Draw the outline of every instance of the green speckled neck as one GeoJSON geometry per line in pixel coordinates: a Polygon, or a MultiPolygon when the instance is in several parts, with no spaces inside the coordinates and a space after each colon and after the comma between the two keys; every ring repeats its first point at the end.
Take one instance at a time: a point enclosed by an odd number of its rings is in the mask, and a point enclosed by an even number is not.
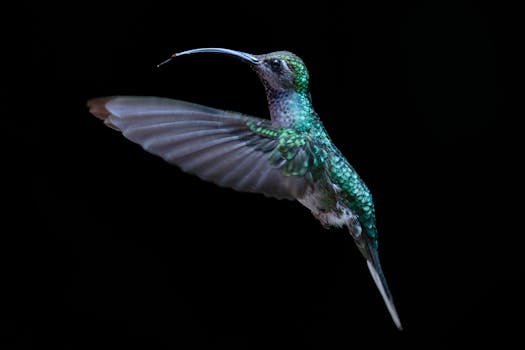
{"type": "Polygon", "coordinates": [[[266,86],[266,91],[271,119],[275,125],[281,127],[292,127],[302,132],[311,129],[313,121],[319,119],[313,109],[309,95],[307,92],[303,93],[299,93],[294,90],[279,90],[273,89],[269,86],[266,86]]]}

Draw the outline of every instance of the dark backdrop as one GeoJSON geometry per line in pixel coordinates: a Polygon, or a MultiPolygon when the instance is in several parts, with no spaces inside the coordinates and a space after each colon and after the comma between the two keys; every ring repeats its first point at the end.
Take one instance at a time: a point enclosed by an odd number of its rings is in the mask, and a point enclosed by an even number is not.
{"type": "Polygon", "coordinates": [[[512,199],[517,198],[516,169],[521,159],[514,154],[518,144],[511,111],[515,20],[513,10],[486,2],[448,1],[393,4],[387,1],[364,5],[271,1],[228,3],[172,2],[165,4],[149,2],[138,5],[78,4],[25,6],[16,25],[5,32],[15,48],[5,54],[16,61],[6,69],[15,78],[9,87],[16,108],[5,115],[5,158],[13,162],[4,170],[11,177],[5,182],[6,224],[2,233],[2,267],[3,293],[0,331],[7,348],[92,349],[107,345],[115,349],[264,348],[328,349],[394,346],[426,348],[493,343],[508,345],[522,342],[524,269],[521,259],[522,230],[512,224],[520,214],[512,199]],[[265,94],[255,74],[239,61],[215,54],[182,58],[158,69],[154,66],[176,51],[207,46],[237,49],[255,54],[288,49],[303,58],[310,70],[312,100],[331,137],[372,189],[376,205],[382,262],[406,331],[396,331],[358,252],[345,230],[324,230],[300,204],[219,188],[184,173],[149,154],[88,114],[84,103],[91,97],[118,94],[167,96],[260,116],[267,116],[265,94]]]}

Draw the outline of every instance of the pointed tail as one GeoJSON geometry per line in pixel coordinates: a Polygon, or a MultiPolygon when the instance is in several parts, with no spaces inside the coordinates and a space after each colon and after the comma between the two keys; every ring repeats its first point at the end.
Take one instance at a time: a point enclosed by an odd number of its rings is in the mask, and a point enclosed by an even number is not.
{"type": "Polygon", "coordinates": [[[364,231],[358,238],[355,238],[355,242],[362,254],[365,258],[370,272],[373,279],[381,295],[395,325],[399,330],[403,329],[389,289],[379,260],[378,252],[370,239],[364,231]]]}

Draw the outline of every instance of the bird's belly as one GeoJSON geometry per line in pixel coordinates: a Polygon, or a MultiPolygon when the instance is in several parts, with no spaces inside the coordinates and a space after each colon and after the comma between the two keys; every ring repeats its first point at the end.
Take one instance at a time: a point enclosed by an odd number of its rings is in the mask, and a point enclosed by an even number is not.
{"type": "Polygon", "coordinates": [[[336,198],[331,200],[327,200],[326,195],[319,191],[314,190],[305,194],[303,197],[296,199],[302,204],[309,209],[316,218],[325,226],[332,226],[339,227],[351,224],[356,218],[356,216],[346,205],[336,198]],[[330,202],[330,206],[326,204],[330,202]]]}

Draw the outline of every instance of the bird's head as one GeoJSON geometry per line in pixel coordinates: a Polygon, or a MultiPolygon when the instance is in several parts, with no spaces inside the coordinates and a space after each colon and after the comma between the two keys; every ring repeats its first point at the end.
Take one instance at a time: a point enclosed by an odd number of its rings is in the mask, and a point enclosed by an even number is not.
{"type": "Polygon", "coordinates": [[[309,74],[303,61],[293,53],[285,51],[280,51],[259,55],[255,55],[233,50],[221,48],[201,48],[184,51],[174,54],[171,58],[161,63],[161,65],[175,57],[198,53],[219,53],[237,57],[250,64],[259,76],[266,88],[277,91],[290,90],[302,93],[308,93],[308,88],[309,74]]]}
{"type": "Polygon", "coordinates": [[[274,90],[294,90],[297,92],[307,92],[308,88],[309,76],[307,68],[301,59],[293,53],[285,51],[280,51],[257,56],[261,62],[253,67],[265,85],[266,86],[274,90]]]}

